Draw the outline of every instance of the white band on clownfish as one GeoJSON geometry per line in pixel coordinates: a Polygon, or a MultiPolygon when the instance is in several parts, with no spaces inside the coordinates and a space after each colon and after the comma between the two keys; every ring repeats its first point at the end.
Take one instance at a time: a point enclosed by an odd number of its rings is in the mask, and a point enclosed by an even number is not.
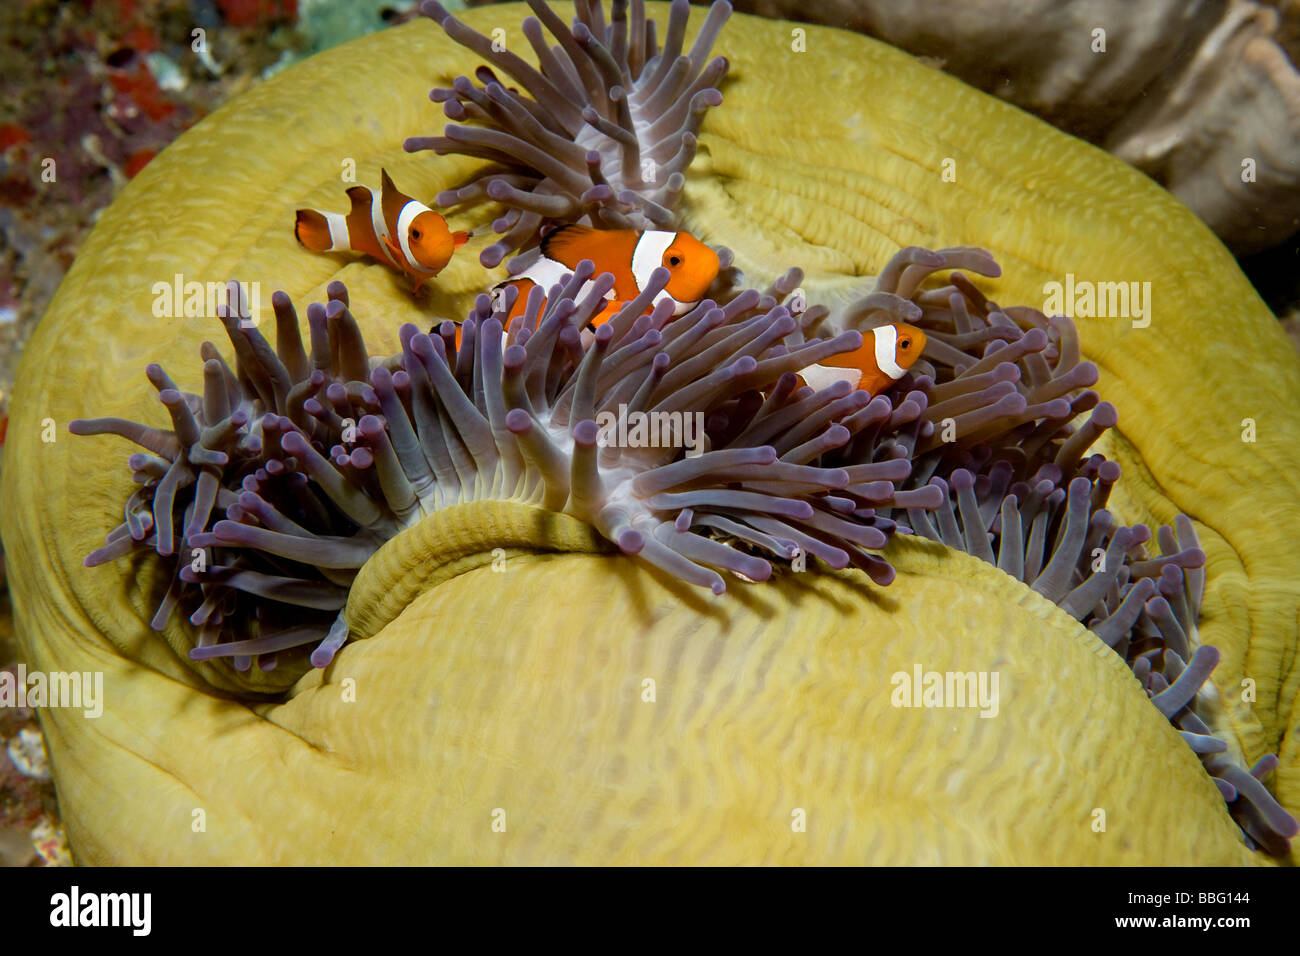
{"type": "MultiPolygon", "coordinates": [[[[549,295],[552,287],[563,282],[573,274],[573,269],[558,261],[542,256],[522,271],[510,277],[506,282],[525,280],[531,281],[549,295]]],[[[574,299],[578,303],[587,295],[593,284],[592,280],[588,280],[582,285],[574,299]]],[[[605,295],[606,300],[612,300],[617,297],[612,287],[605,295]]]]}
{"type": "Polygon", "coordinates": [[[373,189],[366,188],[370,195],[370,211],[372,228],[378,242],[378,246],[389,264],[400,269],[401,265],[393,255],[385,240],[391,238],[383,214],[381,201],[373,189]]]}
{"type": "Polygon", "coordinates": [[[676,239],[677,233],[654,230],[643,232],[634,248],[630,269],[639,292],[645,289],[654,270],[662,265],[664,254],[676,239]]]}
{"type": "Polygon", "coordinates": [[[896,360],[897,350],[897,329],[892,325],[885,325],[872,330],[874,334],[874,348],[876,363],[881,372],[895,380],[899,380],[905,374],[905,370],[899,366],[896,360]]]}
{"type": "MultiPolygon", "coordinates": [[[[644,290],[654,270],[662,266],[665,253],[679,235],[675,232],[651,230],[642,234],[634,249],[632,264],[632,272],[638,291],[644,290]]],[[[677,301],[666,289],[659,292],[653,299],[652,306],[656,306],[664,300],[674,304],[673,316],[682,316],[698,303],[677,301]]]]}
{"type": "Polygon", "coordinates": [[[655,298],[655,305],[662,297],[666,297],[675,304],[673,315],[675,317],[680,317],[693,309],[698,305],[700,300],[684,302],[668,296],[666,291],[655,298]]]}
{"type": "Polygon", "coordinates": [[[396,226],[397,236],[401,250],[411,268],[420,271],[429,271],[415,259],[409,244],[409,230],[414,218],[424,212],[432,210],[428,207],[416,200],[411,200],[401,209],[396,226]]]}
{"type": "MultiPolygon", "coordinates": [[[[546,295],[550,295],[552,287],[562,284],[574,271],[561,261],[540,256],[537,260],[522,272],[517,272],[503,282],[498,282],[498,287],[523,280],[527,280],[540,288],[546,295]]],[[[578,289],[573,301],[581,302],[591,290],[592,281],[588,280],[578,289]]],[[[617,297],[611,288],[603,297],[612,301],[617,297]]]]}
{"type": "Polygon", "coordinates": [[[860,370],[852,368],[842,368],[815,364],[801,369],[798,373],[807,385],[813,388],[815,392],[819,392],[841,381],[847,381],[853,389],[857,389],[864,375],[860,370]]]}
{"type": "Polygon", "coordinates": [[[329,233],[332,250],[351,248],[349,231],[345,214],[325,212],[320,214],[325,218],[329,233]]]}
{"type": "Polygon", "coordinates": [[[511,277],[506,281],[530,280],[549,294],[550,288],[563,280],[565,275],[572,272],[560,262],[544,257],[539,258],[525,269],[511,277]]]}
{"type": "Polygon", "coordinates": [[[662,301],[668,301],[674,303],[673,316],[678,317],[691,310],[698,302],[682,302],[672,297],[665,289],[656,295],[652,302],[652,306],[656,306],[662,301]]]}

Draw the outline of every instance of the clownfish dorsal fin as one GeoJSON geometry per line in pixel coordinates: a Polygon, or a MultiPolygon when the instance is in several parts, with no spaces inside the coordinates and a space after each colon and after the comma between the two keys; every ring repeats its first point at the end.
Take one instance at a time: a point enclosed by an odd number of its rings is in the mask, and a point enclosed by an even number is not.
{"type": "MultiPolygon", "coordinates": [[[[563,257],[578,246],[587,251],[592,244],[592,237],[599,231],[591,227],[575,224],[566,224],[551,232],[542,239],[540,245],[542,254],[548,258],[561,262],[566,261],[563,257]]],[[[581,259],[590,256],[579,256],[575,263],[581,259]]]]}
{"type": "Polygon", "coordinates": [[[368,218],[370,213],[372,197],[371,189],[363,185],[353,185],[346,190],[346,194],[350,199],[353,212],[363,211],[368,218]]]}
{"type": "MultiPolygon", "coordinates": [[[[551,233],[541,241],[541,249],[544,256],[571,269],[584,259],[592,260],[598,274],[607,271],[631,281],[631,264],[640,234],[632,230],[607,230],[578,225],[567,225],[551,233]]],[[[634,289],[623,290],[635,295],[634,289]]]]}
{"type": "Polygon", "coordinates": [[[412,197],[406,195],[398,190],[385,170],[381,168],[381,195],[382,213],[390,235],[395,237],[400,214],[405,206],[412,201],[412,197]]]}

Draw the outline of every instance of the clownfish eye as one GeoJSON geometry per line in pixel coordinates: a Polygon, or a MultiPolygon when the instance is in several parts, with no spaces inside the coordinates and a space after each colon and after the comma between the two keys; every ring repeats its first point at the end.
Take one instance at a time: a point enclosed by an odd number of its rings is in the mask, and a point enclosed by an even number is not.
{"type": "Polygon", "coordinates": [[[909,339],[902,339],[899,344],[899,348],[904,350],[909,348],[911,343],[909,339]]]}
{"type": "Polygon", "coordinates": [[[669,266],[675,267],[681,264],[681,257],[674,255],[669,258],[669,266]]]}
{"type": "Polygon", "coordinates": [[[421,231],[418,229],[411,229],[411,237],[416,240],[419,240],[421,237],[421,231]]]}

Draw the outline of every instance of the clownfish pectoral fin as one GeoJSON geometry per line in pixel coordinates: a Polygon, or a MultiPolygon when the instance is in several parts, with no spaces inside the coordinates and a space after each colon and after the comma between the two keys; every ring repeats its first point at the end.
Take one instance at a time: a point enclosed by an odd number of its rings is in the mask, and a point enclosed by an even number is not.
{"type": "Polygon", "coordinates": [[[412,290],[413,294],[418,294],[425,282],[435,278],[438,273],[426,272],[422,272],[414,270],[409,270],[407,274],[411,276],[415,281],[412,290]]]}
{"type": "Polygon", "coordinates": [[[470,233],[462,230],[454,232],[450,235],[453,241],[453,247],[458,249],[466,243],[470,237],[470,233]]]}
{"type": "Polygon", "coordinates": [[[400,267],[405,261],[402,251],[390,237],[384,236],[382,241],[392,255],[394,260],[400,267]]]}

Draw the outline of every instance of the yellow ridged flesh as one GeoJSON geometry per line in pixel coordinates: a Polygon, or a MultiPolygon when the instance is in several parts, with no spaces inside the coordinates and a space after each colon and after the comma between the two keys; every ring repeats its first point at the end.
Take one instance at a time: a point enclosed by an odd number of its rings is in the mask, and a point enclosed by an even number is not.
{"type": "MultiPolygon", "coordinates": [[[[405,277],[360,258],[311,254],[292,239],[295,208],[345,209],[343,161],[355,159],[358,181],[375,184],[384,166],[403,190],[428,201],[476,168],[470,159],[404,153],[402,139],[437,132],[445,121],[426,93],[478,64],[427,21],[359,39],[273,77],[198,124],[151,162],[101,218],[28,345],[11,408],[0,509],[17,630],[31,669],[104,671],[107,702],[103,718],[50,709],[41,716],[76,858],[87,863],[514,862],[1238,863],[1250,860],[1212,782],[1115,656],[1063,614],[978,560],[913,541],[890,546],[899,579],[883,591],[852,575],[794,574],[757,587],[736,582],[716,601],[594,548],[589,531],[530,541],[537,517],[495,518],[519,534],[423,538],[381,550],[355,616],[372,628],[278,702],[246,703],[227,664],[190,665],[191,630],[176,618],[161,637],[150,631],[163,566],[154,557],[83,568],[132,489],[122,439],[68,436],[70,419],[114,415],[167,427],[143,366],[159,361],[186,390],[201,391],[200,342],[225,342],[215,318],[155,319],[153,283],[187,279],[260,281],[267,317],[271,290],[285,289],[302,310],[334,279],[344,279],[373,355],[396,351],[399,324],[454,317],[493,280],[477,266],[478,240],[459,253],[418,304],[405,277]],[[1005,693],[999,717],[890,708],[888,676],[919,662],[928,670],[998,668],[1005,693]],[[385,562],[446,547],[459,557],[401,586],[385,562]],[[808,811],[807,833],[791,832],[794,808],[808,811]],[[491,832],[494,808],[506,810],[507,833],[491,832]],[[639,700],[646,677],[659,687],[655,704],[639,700]],[[507,572],[491,570],[493,547],[504,548],[507,572]],[[1106,832],[1093,832],[1094,809],[1106,810],[1106,832]],[[342,700],[346,677],[355,678],[356,702],[342,700]],[[53,419],[57,440],[42,442],[44,420],[53,419]]],[[[1297,555],[1300,369],[1284,336],[1224,249],[1181,205],[1120,162],[883,45],[843,32],[808,26],[808,54],[789,54],[789,25],[734,15],[715,49],[732,61],[723,106],[709,113],[687,189],[683,223],[705,240],[730,246],[755,286],[802,264],[810,302],[855,290],[901,245],[980,245],[997,256],[1005,276],[980,285],[1002,304],[1040,304],[1047,279],[1151,280],[1157,310],[1147,330],[1120,320],[1079,320],[1081,342],[1121,420],[1106,448],[1126,469],[1113,504],[1122,520],[1167,522],[1179,509],[1193,515],[1210,561],[1201,639],[1220,648],[1221,725],[1248,760],[1279,749],[1278,794],[1291,813],[1300,811],[1296,723],[1297,555]],[[1254,705],[1238,701],[1244,676],[1258,685],[1254,705]],[[1239,439],[1245,417],[1256,420],[1258,442],[1239,439]],[[945,157],[956,159],[957,182],[940,180],[945,157]]],[[[518,24],[525,8],[499,5],[461,15],[480,29],[518,24]]],[[[485,208],[448,219],[453,230],[491,220],[485,208]]],[[[277,672],[250,678],[281,690],[277,672]]]]}

